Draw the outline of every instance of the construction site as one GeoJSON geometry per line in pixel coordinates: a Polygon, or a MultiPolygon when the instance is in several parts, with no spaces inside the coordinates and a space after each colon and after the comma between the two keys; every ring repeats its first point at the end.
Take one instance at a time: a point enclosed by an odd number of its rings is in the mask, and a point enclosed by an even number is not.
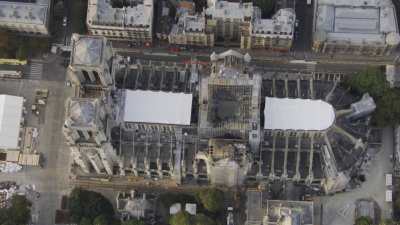
{"type": "MultiPolygon", "coordinates": [[[[148,180],[159,184],[168,183],[183,187],[195,184],[207,184],[229,187],[234,187],[279,181],[305,185],[326,194],[340,192],[357,186],[360,181],[356,179],[364,161],[372,134],[369,125],[369,115],[376,107],[373,99],[367,93],[361,98],[353,95],[339,85],[342,75],[327,76],[315,73],[272,73],[259,71],[252,66],[250,55],[231,50],[218,54],[212,53],[209,64],[199,63],[194,59],[189,63],[177,63],[165,61],[148,61],[115,55],[110,44],[103,38],[93,37],[102,41],[96,42],[96,47],[91,46],[89,51],[72,52],[69,69],[73,87],[77,89],[75,97],[70,99],[66,105],[66,121],[64,127],[64,134],[70,146],[74,163],[74,172],[76,179],[100,178],[106,183],[126,177],[126,184],[148,180]],[[98,106],[83,106],[75,107],[72,102],[90,101],[98,106]],[[91,73],[101,81],[95,84],[82,82],[84,76],[91,80],[91,73]],[[80,121],[91,126],[76,126],[69,121],[80,121]],[[86,90],[95,87],[97,91],[88,98],[86,90]],[[80,59],[79,65],[74,65],[74,58],[80,59]],[[81,72],[81,68],[88,68],[81,72]]],[[[82,46],[95,43],[90,36],[74,35],[73,39],[82,46]]]]}
{"type": "Polygon", "coordinates": [[[39,143],[39,137],[41,118],[43,118],[42,112],[45,112],[49,90],[47,89],[35,88],[32,95],[27,98],[24,96],[9,95],[14,93],[0,94],[1,107],[0,111],[2,112],[0,120],[1,122],[1,128],[0,137],[1,141],[0,152],[0,171],[8,173],[13,172],[17,172],[21,170],[23,166],[41,166],[41,157],[39,143]],[[37,123],[31,121],[37,119],[37,123]],[[31,109],[29,112],[27,108],[31,109]]]}

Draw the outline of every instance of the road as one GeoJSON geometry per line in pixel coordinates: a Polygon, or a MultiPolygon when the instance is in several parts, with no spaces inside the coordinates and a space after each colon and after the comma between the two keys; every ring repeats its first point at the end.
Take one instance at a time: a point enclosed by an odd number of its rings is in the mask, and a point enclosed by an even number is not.
{"type": "MultiPolygon", "coordinates": [[[[360,65],[384,65],[395,62],[396,53],[388,56],[366,56],[356,55],[358,56],[350,55],[331,55],[319,53],[315,53],[310,51],[305,52],[303,51],[294,51],[286,53],[272,52],[261,49],[246,50],[235,48],[230,48],[242,52],[247,52],[251,55],[253,60],[271,61],[280,62],[288,62],[292,60],[301,60],[314,61],[319,63],[330,64],[360,65]]],[[[137,55],[177,55],[181,57],[187,57],[185,58],[196,57],[202,59],[208,59],[212,52],[216,52],[219,53],[227,50],[229,48],[219,47],[215,47],[207,49],[205,48],[200,48],[185,50],[178,52],[171,52],[168,46],[148,48],[130,48],[127,43],[113,42],[114,51],[122,55],[136,54],[137,55]]]]}
{"type": "Polygon", "coordinates": [[[296,18],[298,21],[298,25],[295,32],[295,39],[293,45],[292,50],[299,52],[304,52],[304,54],[309,51],[311,50],[312,39],[312,35],[313,13],[313,9],[312,5],[307,5],[307,1],[305,0],[303,1],[297,1],[296,4],[295,10],[296,14],[296,18]]]}
{"type": "Polygon", "coordinates": [[[71,2],[73,1],[63,0],[54,5],[54,11],[52,15],[51,22],[52,42],[58,44],[67,45],[67,47],[70,43],[72,32],[72,26],[71,19],[73,15],[72,16],[71,7],[71,2]],[[67,18],[67,22],[65,26],[64,25],[63,18],[67,18]]]}
{"type": "Polygon", "coordinates": [[[38,151],[43,154],[44,162],[44,168],[34,167],[23,168],[21,172],[9,174],[0,173],[0,181],[14,181],[20,184],[32,184],[36,186],[36,190],[41,194],[37,202],[33,202],[34,208],[34,214],[38,214],[38,225],[53,225],[55,217],[55,209],[59,208],[61,195],[69,191],[69,149],[65,146],[61,131],[64,115],[64,102],[69,93],[69,89],[64,87],[65,69],[60,65],[63,59],[55,56],[50,55],[46,60],[37,60],[43,62],[43,73],[41,80],[22,79],[20,80],[3,80],[0,84],[0,94],[5,94],[16,95],[25,97],[25,107],[27,110],[25,117],[26,125],[39,128],[39,142],[38,151]],[[40,111],[40,118],[33,115],[29,109],[34,100],[34,90],[37,88],[46,88],[50,91],[46,108],[40,111]]]}
{"type": "Polygon", "coordinates": [[[69,46],[72,34],[72,25],[71,18],[75,15],[72,15],[71,4],[72,1],[65,0],[63,1],[64,5],[64,17],[67,18],[67,23],[65,27],[64,28],[64,45],[65,45],[69,46]]]}
{"type": "MultiPolygon", "coordinates": [[[[132,62],[136,59],[144,60],[161,61],[183,63],[195,58],[198,60],[209,62],[209,55],[193,55],[177,54],[152,52],[148,51],[142,52],[134,50],[127,50],[117,49],[117,52],[122,55],[131,57],[132,62]]],[[[260,70],[276,72],[296,72],[310,71],[309,63],[291,63],[294,61],[282,60],[275,60],[260,58],[253,58],[251,64],[260,70]]],[[[352,74],[363,70],[369,66],[365,64],[349,64],[320,62],[315,65],[311,70],[318,72],[330,72],[337,73],[352,74]]]]}

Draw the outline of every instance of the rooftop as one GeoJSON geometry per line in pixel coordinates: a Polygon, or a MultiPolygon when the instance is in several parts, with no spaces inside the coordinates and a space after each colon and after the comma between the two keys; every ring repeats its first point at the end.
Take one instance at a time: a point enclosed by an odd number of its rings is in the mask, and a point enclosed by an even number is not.
{"type": "Polygon", "coordinates": [[[197,14],[193,15],[191,15],[187,12],[186,12],[181,16],[180,15],[179,20],[177,24],[173,26],[172,30],[171,31],[172,34],[180,34],[188,32],[190,33],[195,32],[203,32],[205,29],[205,24],[206,24],[204,15],[197,14]]]}
{"type": "Polygon", "coordinates": [[[272,225],[276,224],[281,221],[281,224],[290,225],[313,225],[313,202],[301,201],[291,201],[271,200],[267,200],[267,215],[268,221],[266,225],[272,225]]]}
{"type": "Polygon", "coordinates": [[[80,65],[98,65],[101,63],[103,52],[103,48],[105,39],[104,37],[86,36],[75,36],[74,34],[73,39],[74,39],[73,46],[73,50],[71,55],[72,59],[71,60],[71,64],[80,65]]]}
{"type": "Polygon", "coordinates": [[[293,130],[324,130],[330,127],[335,122],[335,112],[333,106],[326,102],[321,100],[299,99],[280,98],[270,97],[266,97],[265,102],[264,116],[265,118],[264,129],[293,130]]]}
{"type": "Polygon", "coordinates": [[[151,123],[162,124],[189,125],[191,121],[192,99],[192,94],[175,93],[169,92],[156,91],[126,90],[125,95],[124,115],[122,119],[126,122],[151,123]]]}
{"type": "Polygon", "coordinates": [[[287,35],[287,37],[292,37],[294,32],[295,20],[296,17],[293,9],[281,9],[276,12],[274,16],[270,19],[263,19],[259,18],[255,20],[252,24],[251,31],[253,35],[260,36],[278,36],[287,35]]]}
{"type": "Polygon", "coordinates": [[[206,15],[212,15],[212,17],[217,18],[227,18],[244,20],[246,17],[249,18],[256,17],[260,15],[261,11],[257,8],[259,10],[253,10],[257,7],[253,7],[252,3],[241,3],[237,2],[219,1],[215,1],[215,4],[209,7],[205,10],[206,15]]]}
{"type": "Polygon", "coordinates": [[[313,202],[301,201],[268,200],[264,197],[262,192],[255,190],[250,190],[246,192],[247,201],[246,204],[246,225],[260,225],[258,224],[273,225],[279,224],[286,225],[313,225],[313,202]]]}
{"type": "Polygon", "coordinates": [[[228,123],[247,123],[250,118],[251,114],[251,104],[252,86],[249,84],[245,84],[241,85],[209,85],[208,96],[209,94],[208,121],[216,126],[219,126],[228,123]]]}
{"type": "Polygon", "coordinates": [[[113,51],[111,46],[111,42],[107,41],[106,37],[98,36],[90,36],[86,35],[72,34],[72,50],[70,62],[70,66],[94,66],[98,67],[100,65],[108,64],[108,67],[111,67],[112,63],[113,51]]]}
{"type": "Polygon", "coordinates": [[[0,21],[12,23],[20,23],[36,25],[47,25],[47,18],[50,4],[50,0],[40,0],[28,2],[29,1],[8,1],[0,0],[0,21]]]}
{"type": "Polygon", "coordinates": [[[119,8],[113,8],[110,1],[106,0],[89,0],[88,6],[87,17],[87,23],[93,26],[95,25],[104,26],[112,26],[121,27],[121,29],[126,29],[130,27],[152,27],[153,7],[153,0],[148,0],[136,1],[136,5],[119,8]]]}
{"type": "Polygon", "coordinates": [[[352,43],[359,44],[363,43],[386,44],[394,45],[400,43],[400,37],[398,33],[398,28],[396,14],[394,6],[391,0],[353,0],[349,1],[339,0],[330,1],[326,0],[319,0],[316,13],[316,32],[320,35],[316,35],[319,39],[331,41],[348,41],[352,43]]]}
{"type": "Polygon", "coordinates": [[[23,97],[14,96],[8,95],[0,95],[0,148],[9,149],[14,149],[18,148],[19,136],[21,124],[23,108],[23,101],[24,101],[23,97]]]}
{"type": "Polygon", "coordinates": [[[71,120],[72,124],[70,125],[75,126],[92,126],[95,122],[97,116],[95,115],[98,113],[97,104],[98,102],[94,99],[87,99],[79,98],[77,99],[71,99],[70,103],[69,104],[69,115],[68,115],[71,120]]]}

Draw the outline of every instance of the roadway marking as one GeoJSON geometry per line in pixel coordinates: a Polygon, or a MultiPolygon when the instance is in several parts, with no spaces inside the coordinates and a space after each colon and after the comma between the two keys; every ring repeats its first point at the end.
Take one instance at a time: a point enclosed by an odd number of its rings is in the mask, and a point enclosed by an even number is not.
{"type": "Polygon", "coordinates": [[[29,72],[25,78],[35,80],[40,80],[42,78],[43,70],[43,63],[33,62],[30,64],[30,68],[29,72]]]}

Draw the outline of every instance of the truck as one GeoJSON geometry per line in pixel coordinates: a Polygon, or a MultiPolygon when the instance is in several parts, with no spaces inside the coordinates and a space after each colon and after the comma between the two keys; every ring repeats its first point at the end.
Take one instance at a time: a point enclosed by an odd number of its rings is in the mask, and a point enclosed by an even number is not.
{"type": "Polygon", "coordinates": [[[18,79],[22,78],[22,71],[6,70],[0,70],[0,78],[9,78],[18,79]]]}

